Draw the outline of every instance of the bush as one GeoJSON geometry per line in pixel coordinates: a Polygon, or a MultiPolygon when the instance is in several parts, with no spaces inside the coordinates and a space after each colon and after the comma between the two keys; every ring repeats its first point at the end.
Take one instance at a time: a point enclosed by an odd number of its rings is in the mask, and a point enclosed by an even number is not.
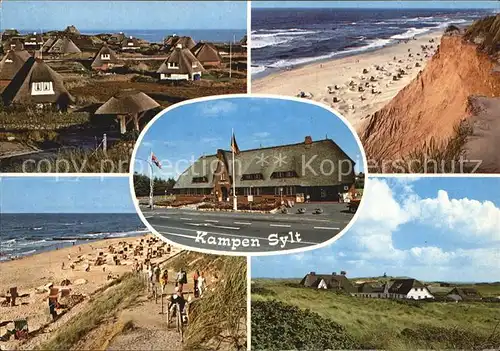
{"type": "Polygon", "coordinates": [[[251,320],[252,340],[252,349],[257,350],[286,350],[297,349],[302,350],[351,349],[355,349],[359,347],[351,335],[350,336],[342,326],[334,322],[308,310],[302,310],[297,307],[274,300],[272,301],[252,301],[252,316],[251,320]]]}

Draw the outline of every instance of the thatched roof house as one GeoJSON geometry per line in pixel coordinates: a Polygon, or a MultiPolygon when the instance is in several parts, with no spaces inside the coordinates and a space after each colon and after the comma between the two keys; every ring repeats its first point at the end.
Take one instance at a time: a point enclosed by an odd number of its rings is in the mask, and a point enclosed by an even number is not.
{"type": "Polygon", "coordinates": [[[49,104],[54,105],[65,111],[72,100],[71,96],[64,86],[63,78],[42,60],[30,57],[24,64],[2,93],[2,98],[5,105],[13,104],[32,105],[30,104],[41,105],[49,104]]]}
{"type": "Polygon", "coordinates": [[[140,49],[140,45],[139,41],[135,38],[131,36],[129,38],[125,38],[121,43],[122,50],[136,50],[140,49]]]}
{"type": "Polygon", "coordinates": [[[195,47],[196,44],[192,38],[188,36],[182,36],[172,35],[174,36],[170,36],[164,40],[164,44],[165,46],[168,50],[172,50],[177,47],[177,45],[181,44],[183,48],[187,48],[190,50],[195,47]]]}
{"type": "Polygon", "coordinates": [[[356,289],[345,275],[339,275],[335,273],[329,274],[317,274],[314,272],[310,272],[301,280],[300,285],[307,287],[321,289],[328,289],[348,292],[352,292],[356,291],[356,289]]]}
{"type": "Polygon", "coordinates": [[[447,297],[456,301],[478,301],[482,299],[482,297],[476,289],[472,288],[455,287],[454,289],[453,289],[446,295],[447,297]]]}
{"type": "Polygon", "coordinates": [[[19,36],[20,34],[18,30],[13,28],[11,29],[5,29],[2,34],[2,37],[5,38],[11,37],[14,36],[19,36]]]}
{"type": "Polygon", "coordinates": [[[44,43],[41,48],[41,50],[43,53],[47,53],[51,48],[57,40],[57,38],[55,37],[49,37],[44,43]]]}
{"type": "MultiPolygon", "coordinates": [[[[239,154],[235,155],[235,185],[237,195],[272,196],[288,196],[295,199],[302,194],[310,197],[310,201],[338,201],[338,195],[355,182],[354,162],[332,139],[313,141],[310,136],[306,136],[303,142],[292,144],[245,150],[240,150],[239,154]],[[320,171],[326,160],[332,163],[339,172],[334,175],[320,171]]],[[[230,182],[224,181],[233,175],[232,156],[231,151],[218,149],[216,154],[202,156],[180,175],[174,187],[175,194],[185,195],[197,195],[222,194],[222,200],[232,190],[230,182]]]]}
{"type": "Polygon", "coordinates": [[[92,69],[99,70],[107,70],[111,68],[118,63],[118,59],[115,52],[109,48],[105,43],[94,58],[91,65],[92,69]]]}
{"type": "Polygon", "coordinates": [[[200,80],[202,73],[206,71],[201,63],[188,48],[184,48],[179,43],[176,48],[161,65],[157,72],[160,74],[160,80],[200,80]]]}
{"type": "Polygon", "coordinates": [[[24,50],[24,43],[18,38],[13,38],[3,42],[3,48],[4,52],[7,52],[9,50],[14,50],[19,51],[24,50]]]}
{"type": "Polygon", "coordinates": [[[0,81],[10,81],[14,78],[18,71],[22,68],[25,63],[31,56],[26,50],[18,50],[20,51],[13,50],[9,50],[0,62],[0,81]]]}
{"type": "Polygon", "coordinates": [[[26,49],[31,50],[35,50],[39,49],[43,46],[44,42],[42,35],[35,32],[25,38],[24,43],[26,49]]]}
{"type": "Polygon", "coordinates": [[[144,112],[154,109],[161,106],[157,102],[144,93],[133,89],[125,89],[116,94],[96,110],[95,114],[100,115],[117,115],[120,121],[120,128],[122,134],[126,133],[126,125],[132,121],[136,130],[139,131],[139,120],[144,112]]]}
{"type": "Polygon", "coordinates": [[[222,59],[216,47],[212,43],[199,42],[196,46],[191,49],[196,58],[201,62],[204,67],[213,66],[218,66],[222,63],[222,59]]]}
{"type": "Polygon", "coordinates": [[[116,33],[111,35],[108,40],[108,43],[111,44],[116,44],[114,45],[120,44],[124,41],[125,37],[124,33],[120,32],[121,33],[116,33]]]}
{"type": "Polygon", "coordinates": [[[59,38],[50,48],[47,52],[49,53],[58,54],[62,54],[81,53],[81,51],[75,44],[72,40],[66,37],[64,38],[59,38]]]}
{"type": "Polygon", "coordinates": [[[64,33],[72,35],[80,35],[80,33],[78,29],[73,25],[70,25],[69,27],[68,25],[64,31],[64,33]]]}

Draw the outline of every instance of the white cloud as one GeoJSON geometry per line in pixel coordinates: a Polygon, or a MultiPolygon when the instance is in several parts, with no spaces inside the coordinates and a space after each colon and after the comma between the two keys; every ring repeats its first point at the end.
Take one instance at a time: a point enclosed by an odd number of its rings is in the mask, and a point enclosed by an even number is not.
{"type": "Polygon", "coordinates": [[[270,133],[268,132],[256,132],[258,133],[254,133],[253,136],[257,138],[266,138],[270,136],[270,133]]]}
{"type": "Polygon", "coordinates": [[[224,100],[218,100],[216,101],[208,101],[200,105],[200,112],[203,116],[208,117],[214,117],[228,114],[233,113],[237,110],[237,105],[232,102],[224,100]]]}

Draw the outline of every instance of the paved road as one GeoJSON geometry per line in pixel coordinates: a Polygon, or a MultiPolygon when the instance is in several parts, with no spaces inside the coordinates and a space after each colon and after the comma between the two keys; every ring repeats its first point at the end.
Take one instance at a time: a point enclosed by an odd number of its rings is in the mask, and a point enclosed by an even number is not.
{"type": "Polygon", "coordinates": [[[300,204],[307,209],[307,214],[296,214],[298,206],[290,210],[290,214],[235,213],[231,212],[209,212],[185,209],[142,209],[143,213],[146,219],[156,231],[172,241],[187,246],[206,249],[237,252],[257,252],[289,250],[318,244],[327,241],[339,233],[352,219],[353,215],[346,212],[346,204],[300,204]],[[318,215],[312,214],[313,210],[320,206],[325,212],[318,215]]]}

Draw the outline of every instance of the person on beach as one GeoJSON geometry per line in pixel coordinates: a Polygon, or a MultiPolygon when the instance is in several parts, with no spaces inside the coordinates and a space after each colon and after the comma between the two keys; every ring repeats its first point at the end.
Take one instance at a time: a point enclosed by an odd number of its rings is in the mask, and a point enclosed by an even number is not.
{"type": "Polygon", "coordinates": [[[184,269],[182,269],[177,273],[176,282],[176,287],[179,287],[179,289],[182,293],[183,285],[186,284],[187,284],[187,275],[184,269]]]}
{"type": "Polygon", "coordinates": [[[201,297],[205,289],[205,279],[203,271],[198,278],[198,283],[197,285],[199,290],[199,294],[201,297]]]}
{"type": "Polygon", "coordinates": [[[49,311],[50,314],[53,320],[55,320],[57,317],[57,313],[56,308],[57,300],[53,299],[49,297],[48,299],[49,311]]]}
{"type": "Polygon", "coordinates": [[[165,290],[166,285],[167,287],[168,281],[168,270],[165,268],[164,268],[161,273],[160,284],[161,284],[162,294],[165,290]]]}
{"type": "Polygon", "coordinates": [[[160,282],[160,278],[161,272],[160,268],[157,264],[154,269],[154,273],[155,283],[159,283],[160,282]]]}
{"type": "Polygon", "coordinates": [[[194,297],[197,298],[199,297],[199,295],[198,280],[200,275],[198,270],[196,270],[193,276],[193,281],[194,293],[194,297]]]}
{"type": "Polygon", "coordinates": [[[169,300],[169,306],[168,310],[169,316],[169,322],[170,324],[175,316],[176,310],[176,305],[179,304],[179,310],[180,313],[184,313],[184,312],[186,305],[186,301],[183,296],[182,291],[178,288],[180,287],[175,287],[174,292],[171,296],[169,300]]]}

